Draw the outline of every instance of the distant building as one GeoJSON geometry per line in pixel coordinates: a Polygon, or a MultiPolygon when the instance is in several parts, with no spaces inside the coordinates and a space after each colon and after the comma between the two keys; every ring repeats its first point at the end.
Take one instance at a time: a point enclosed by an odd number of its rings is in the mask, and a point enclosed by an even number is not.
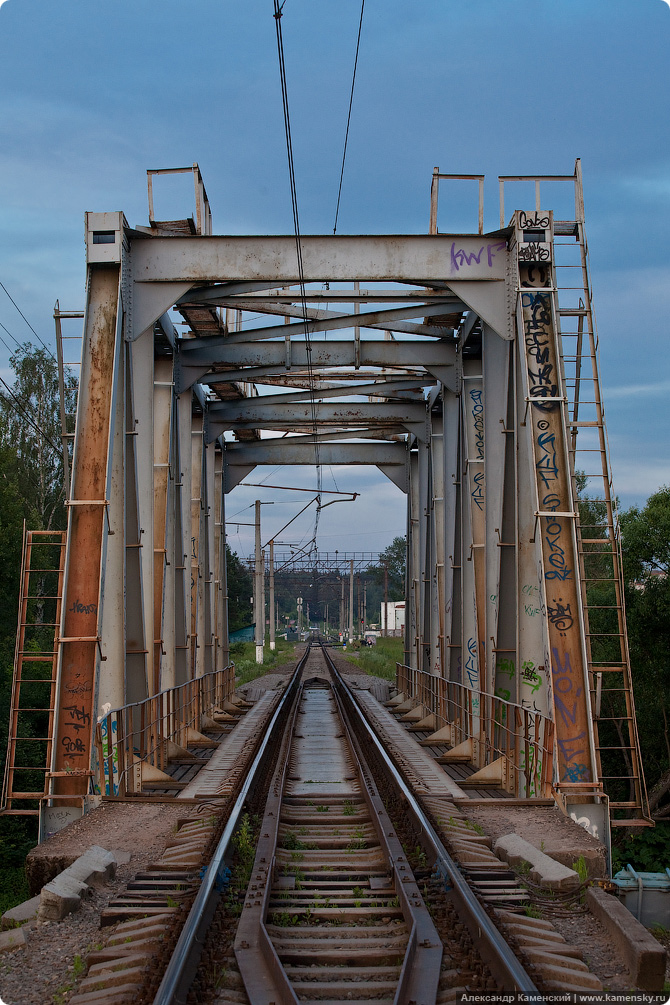
{"type": "Polygon", "coordinates": [[[405,601],[391,601],[387,603],[381,602],[381,634],[383,635],[386,628],[389,635],[403,635],[405,623],[405,601]]]}

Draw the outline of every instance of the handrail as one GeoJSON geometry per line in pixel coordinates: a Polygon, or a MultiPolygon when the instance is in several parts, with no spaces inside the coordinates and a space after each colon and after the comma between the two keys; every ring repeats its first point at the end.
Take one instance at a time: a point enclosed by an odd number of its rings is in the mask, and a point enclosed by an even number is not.
{"type": "Polygon", "coordinates": [[[96,789],[99,794],[123,796],[141,791],[141,778],[133,768],[141,762],[164,772],[169,758],[169,744],[187,749],[192,731],[201,732],[201,717],[231,698],[234,690],[235,672],[234,663],[225,667],[164,690],[145,699],[105,712],[98,720],[95,737],[98,775],[96,789]]]}
{"type": "Polygon", "coordinates": [[[504,755],[511,770],[506,788],[519,797],[551,796],[553,761],[554,723],[547,715],[493,694],[474,690],[461,683],[444,679],[433,674],[397,663],[397,688],[408,698],[414,698],[436,717],[437,729],[447,726],[454,728],[451,746],[456,746],[466,740],[473,739],[480,745],[482,763],[475,765],[481,767],[504,755]]]}

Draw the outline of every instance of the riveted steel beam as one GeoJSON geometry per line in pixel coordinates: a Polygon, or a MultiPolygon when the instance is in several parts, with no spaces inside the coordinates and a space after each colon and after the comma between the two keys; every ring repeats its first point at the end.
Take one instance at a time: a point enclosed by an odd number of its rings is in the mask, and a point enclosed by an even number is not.
{"type": "MultiPolygon", "coordinates": [[[[494,235],[363,235],[301,236],[304,282],[332,281],[407,282],[463,280],[504,280],[508,252],[506,240],[494,235]]],[[[294,236],[255,236],[161,237],[133,241],[133,269],[135,282],[173,282],[268,281],[283,285],[298,283],[294,236]]]]}

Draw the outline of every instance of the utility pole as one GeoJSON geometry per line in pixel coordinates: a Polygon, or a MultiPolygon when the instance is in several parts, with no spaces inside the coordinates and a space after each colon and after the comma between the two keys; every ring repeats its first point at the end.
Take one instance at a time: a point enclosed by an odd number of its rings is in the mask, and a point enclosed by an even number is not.
{"type": "Polygon", "coordinates": [[[264,573],[261,546],[261,500],[255,500],[255,564],[254,587],[254,608],[255,630],[256,661],[258,665],[263,663],[264,622],[264,611],[261,607],[264,573]]]}
{"type": "Polygon", "coordinates": [[[386,561],[384,564],[384,607],[383,630],[383,635],[388,637],[388,564],[386,561]]]}
{"type": "Polygon", "coordinates": [[[363,592],[363,633],[364,635],[367,623],[367,585],[364,581],[363,592]]]}
{"type": "Polygon", "coordinates": [[[262,619],[261,642],[263,648],[265,643],[266,629],[266,589],[265,560],[265,550],[263,549],[261,553],[261,615],[262,619]]]}
{"type": "Polygon", "coordinates": [[[349,644],[352,644],[354,639],[354,562],[352,558],[350,561],[349,594],[349,644]]]}
{"type": "Polygon", "coordinates": [[[344,638],[345,614],[345,584],[344,577],[341,575],[341,597],[340,601],[339,624],[340,638],[342,642],[344,638]]]}
{"type": "Polygon", "coordinates": [[[270,623],[270,650],[275,651],[275,632],[276,628],[275,621],[275,606],[274,583],[274,538],[269,543],[269,601],[270,623]]]}

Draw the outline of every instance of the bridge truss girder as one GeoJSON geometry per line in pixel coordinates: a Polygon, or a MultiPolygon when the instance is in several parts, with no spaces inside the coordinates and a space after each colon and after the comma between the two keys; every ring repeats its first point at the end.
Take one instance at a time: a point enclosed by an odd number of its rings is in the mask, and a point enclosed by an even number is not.
{"type": "MultiPolygon", "coordinates": [[[[600,793],[581,565],[574,466],[570,453],[568,406],[552,261],[553,219],[543,213],[543,238],[530,255],[521,212],[508,229],[492,235],[303,237],[303,261],[307,286],[309,302],[354,304],[352,313],[308,308],[310,339],[305,340],[296,270],[294,240],[288,237],[167,236],[158,225],[133,232],[119,214],[87,214],[88,282],[83,374],[77,422],[66,574],[54,786],[61,793],[81,791],[82,782],[63,774],[91,765],[90,727],[105,706],[133,702],[224,665],[228,659],[225,554],[225,496],[256,464],[314,464],[316,443],[321,464],[374,464],[407,494],[406,665],[457,683],[472,692],[471,730],[482,766],[501,726],[492,712],[495,695],[554,724],[553,781],[593,800],[600,793]],[[244,310],[277,315],[281,324],[242,329],[244,310]],[[168,312],[175,306],[189,328],[179,337],[168,312]],[[284,394],[258,395],[253,383],[286,386],[284,394]],[[354,337],[328,341],[326,332],[348,330],[354,337]],[[259,429],[302,435],[260,437],[259,429]],[[331,404],[330,397],[367,399],[331,404]]],[[[527,771],[518,794],[533,794],[527,771]]]]}

